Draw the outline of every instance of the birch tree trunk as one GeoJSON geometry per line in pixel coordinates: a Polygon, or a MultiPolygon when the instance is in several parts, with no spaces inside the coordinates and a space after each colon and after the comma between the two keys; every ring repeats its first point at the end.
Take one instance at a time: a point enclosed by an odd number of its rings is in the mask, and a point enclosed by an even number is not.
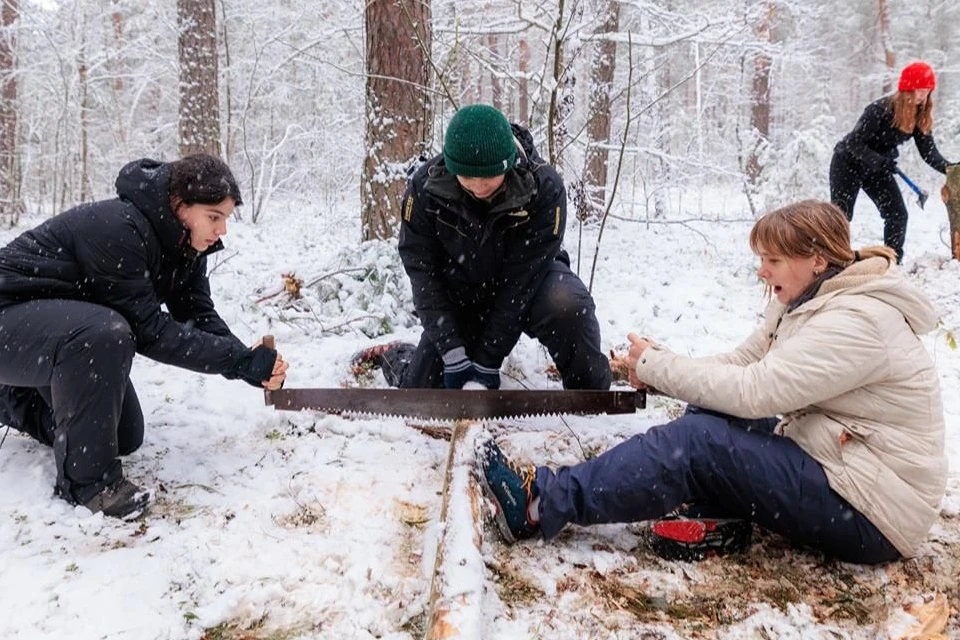
{"type": "Polygon", "coordinates": [[[425,148],[432,118],[427,90],[429,82],[429,58],[432,38],[431,23],[431,6],[429,0],[368,0],[365,11],[366,45],[366,153],[361,180],[362,240],[391,238],[396,235],[407,170],[411,163],[425,148]]]}
{"type": "Polygon", "coordinates": [[[215,5],[214,0],[177,0],[177,9],[179,36],[179,149],[182,156],[203,153],[220,156],[219,87],[215,5]]]}

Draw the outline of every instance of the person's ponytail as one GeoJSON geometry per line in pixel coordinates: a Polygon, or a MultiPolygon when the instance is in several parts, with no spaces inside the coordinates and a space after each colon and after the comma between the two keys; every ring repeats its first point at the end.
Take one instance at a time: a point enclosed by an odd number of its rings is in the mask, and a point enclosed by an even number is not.
{"type": "Polygon", "coordinates": [[[883,257],[887,259],[888,263],[892,264],[896,264],[897,260],[897,255],[895,250],[887,246],[879,245],[873,245],[854,251],[854,256],[853,263],[862,260],[874,257],[883,257]]]}

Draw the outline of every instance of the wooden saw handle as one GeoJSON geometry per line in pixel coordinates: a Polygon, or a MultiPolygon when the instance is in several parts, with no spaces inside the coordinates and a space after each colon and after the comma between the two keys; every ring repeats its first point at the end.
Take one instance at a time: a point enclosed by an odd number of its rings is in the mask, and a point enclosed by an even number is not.
{"type": "MultiPolygon", "coordinates": [[[[267,334],[262,337],[262,343],[265,347],[276,350],[276,345],[274,336],[271,334],[267,334]]],[[[264,392],[264,396],[265,404],[269,406],[273,405],[271,391],[265,388],[264,392]]]]}

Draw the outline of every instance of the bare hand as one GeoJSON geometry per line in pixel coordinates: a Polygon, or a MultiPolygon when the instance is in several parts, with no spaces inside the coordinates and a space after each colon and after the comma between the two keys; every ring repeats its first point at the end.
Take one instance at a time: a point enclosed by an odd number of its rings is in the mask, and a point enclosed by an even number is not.
{"type": "MultiPolygon", "coordinates": [[[[277,390],[281,388],[285,380],[286,374],[288,367],[288,363],[284,360],[279,352],[277,352],[277,357],[274,364],[270,379],[261,383],[264,388],[271,391],[277,390]]],[[[250,348],[254,349],[263,344],[262,337],[250,348]]]]}
{"type": "Polygon", "coordinates": [[[644,351],[654,343],[646,338],[640,337],[633,333],[629,333],[627,337],[631,345],[628,354],[624,357],[629,368],[629,382],[635,389],[646,389],[647,385],[638,378],[636,374],[637,366],[644,351]]]}
{"type": "Polygon", "coordinates": [[[628,381],[631,368],[625,353],[619,353],[611,348],[609,355],[611,372],[614,380],[621,381],[628,381]]]}
{"type": "Polygon", "coordinates": [[[270,379],[261,384],[268,390],[272,391],[280,389],[285,381],[288,364],[278,352],[277,356],[270,379]]]}

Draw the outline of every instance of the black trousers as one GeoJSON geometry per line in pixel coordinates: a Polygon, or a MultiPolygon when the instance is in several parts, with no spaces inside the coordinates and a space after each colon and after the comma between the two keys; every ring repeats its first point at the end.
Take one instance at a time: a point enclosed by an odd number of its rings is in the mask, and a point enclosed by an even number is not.
{"type": "Polygon", "coordinates": [[[902,262],[908,214],[901,192],[892,174],[883,173],[875,174],[864,174],[859,166],[842,151],[835,151],[831,161],[829,173],[831,201],[847,215],[848,220],[852,220],[854,207],[860,188],[864,191],[877,207],[884,222],[884,244],[896,250],[898,262],[902,262]]]}
{"type": "Polygon", "coordinates": [[[57,469],[56,492],[69,501],[82,504],[123,475],[119,456],[131,452],[142,444],[144,427],[142,411],[128,376],[136,349],[132,332],[125,318],[107,307],[79,301],[51,299],[30,301],[0,309],[0,420],[53,447],[57,469]]]}
{"type": "MultiPolygon", "coordinates": [[[[523,331],[537,340],[546,347],[561,376],[565,389],[608,389],[611,382],[611,372],[608,358],[601,349],[601,337],[592,297],[584,284],[563,261],[554,261],[521,321],[523,331]]],[[[403,388],[442,388],[442,357],[431,340],[424,334],[415,350],[411,351],[401,349],[386,355],[383,367],[385,377],[389,384],[403,388]]],[[[467,342],[467,355],[471,354],[470,341],[479,333],[486,315],[485,310],[470,309],[462,311],[458,320],[464,338],[467,342]]]]}

